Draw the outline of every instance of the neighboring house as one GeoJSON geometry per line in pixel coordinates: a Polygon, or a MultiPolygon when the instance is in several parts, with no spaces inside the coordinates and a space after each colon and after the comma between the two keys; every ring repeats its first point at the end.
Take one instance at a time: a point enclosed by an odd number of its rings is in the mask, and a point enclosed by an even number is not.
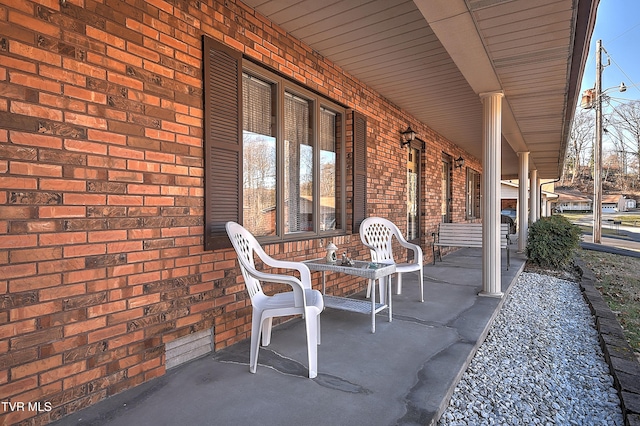
{"type": "MultiPolygon", "coordinates": [[[[553,205],[554,210],[560,212],[589,212],[593,211],[593,202],[590,198],[575,191],[569,192],[563,192],[557,191],[558,197],[553,205]]],[[[610,194],[602,196],[602,213],[608,213],[623,212],[629,209],[628,201],[623,194],[610,194]]]]}
{"type": "Polygon", "coordinates": [[[557,202],[559,195],[553,192],[542,190],[541,193],[541,216],[550,216],[552,213],[552,205],[557,202]]]}
{"type": "MultiPolygon", "coordinates": [[[[516,176],[557,179],[577,102],[598,2],[591,0],[515,1],[409,0],[201,0],[135,0],[3,1],[0,10],[0,392],[3,401],[51,403],[51,411],[21,410],[0,412],[0,424],[44,424],[165,374],[168,368],[248,339],[251,327],[251,308],[236,257],[224,229],[226,221],[245,223],[270,255],[280,259],[309,259],[323,256],[329,240],[354,257],[369,258],[357,232],[363,218],[376,215],[392,220],[431,257],[431,236],[441,221],[481,221],[484,210],[500,210],[500,179],[516,176]]],[[[327,291],[346,296],[367,288],[366,280],[333,273],[327,291]]],[[[483,293],[500,298],[500,262],[485,262],[492,274],[482,274],[483,293]]],[[[500,259],[499,245],[487,246],[494,258],[500,259]]]]}
{"type": "Polygon", "coordinates": [[[553,210],[560,213],[567,212],[589,212],[594,208],[592,207],[593,203],[591,199],[576,192],[567,192],[555,191],[558,197],[552,204],[553,210]]]}
{"type": "Polygon", "coordinates": [[[636,207],[636,200],[631,198],[625,198],[626,207],[627,211],[630,209],[635,209],[636,207]]]}
{"type": "Polygon", "coordinates": [[[609,213],[622,212],[627,211],[627,201],[624,195],[618,194],[611,194],[607,195],[602,195],[602,213],[609,213]]]}
{"type": "MultiPolygon", "coordinates": [[[[519,180],[503,180],[501,183],[501,203],[502,209],[512,209],[517,211],[519,186],[519,180]]],[[[540,191],[540,216],[547,216],[551,215],[551,204],[555,202],[559,195],[549,191],[539,189],[540,191]]],[[[530,193],[528,188],[527,195],[530,198],[530,193]]]]}
{"type": "MultiPolygon", "coordinates": [[[[519,185],[517,180],[513,181],[501,180],[501,209],[517,209],[519,192],[519,185]]],[[[529,194],[527,189],[528,196],[529,194]]]]}

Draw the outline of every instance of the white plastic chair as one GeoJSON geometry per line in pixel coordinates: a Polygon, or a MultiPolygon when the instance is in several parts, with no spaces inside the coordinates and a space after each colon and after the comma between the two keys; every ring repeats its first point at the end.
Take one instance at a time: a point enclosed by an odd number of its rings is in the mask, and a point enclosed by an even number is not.
{"type": "MultiPolygon", "coordinates": [[[[395,263],[397,276],[397,294],[401,294],[402,288],[402,273],[419,271],[420,296],[420,301],[424,302],[423,287],[423,253],[421,247],[418,245],[410,243],[403,237],[398,228],[394,223],[386,219],[378,217],[369,217],[364,220],[360,227],[360,236],[363,244],[370,249],[371,257],[373,262],[384,263],[395,263]],[[413,262],[403,263],[398,263],[394,261],[392,242],[394,235],[400,245],[413,252],[414,256],[413,262]]],[[[366,297],[370,297],[372,283],[370,279],[366,297]]],[[[384,296],[384,286],[380,286],[381,300],[384,296]]]]}
{"type": "Polygon", "coordinates": [[[322,294],[317,290],[312,289],[310,272],[307,266],[299,262],[282,261],[274,259],[267,255],[252,234],[240,225],[234,222],[226,222],[226,230],[237,255],[246,287],[251,299],[252,307],[252,322],[250,356],[250,373],[256,373],[260,338],[262,334],[262,346],[268,346],[271,338],[272,318],[281,316],[302,315],[305,320],[307,347],[309,367],[309,377],[314,379],[317,375],[317,346],[321,342],[320,327],[320,313],[325,309],[322,294]],[[300,274],[300,280],[292,275],[283,275],[261,272],[255,268],[254,254],[268,267],[297,270],[300,274]],[[281,283],[290,285],[294,291],[284,292],[269,296],[263,292],[261,282],[281,283]]]}

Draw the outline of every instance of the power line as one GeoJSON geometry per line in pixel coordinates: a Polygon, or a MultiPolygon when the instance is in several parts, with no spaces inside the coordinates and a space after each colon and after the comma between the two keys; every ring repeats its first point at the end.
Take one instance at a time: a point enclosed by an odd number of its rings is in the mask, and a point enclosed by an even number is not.
{"type": "Polygon", "coordinates": [[[638,90],[640,90],[640,89],[637,84],[633,81],[631,77],[628,76],[628,75],[612,57],[607,53],[608,58],[613,62],[620,71],[626,78],[630,83],[630,85],[634,87],[638,90]]]}
{"type": "Polygon", "coordinates": [[[609,43],[610,43],[626,34],[627,33],[640,26],[640,23],[639,23],[634,26],[623,32],[617,36],[607,41],[609,43]]]}

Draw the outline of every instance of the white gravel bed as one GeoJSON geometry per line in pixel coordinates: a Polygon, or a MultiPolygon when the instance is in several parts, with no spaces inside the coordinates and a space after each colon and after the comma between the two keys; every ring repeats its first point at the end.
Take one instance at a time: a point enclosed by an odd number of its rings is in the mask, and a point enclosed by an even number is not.
{"type": "Polygon", "coordinates": [[[595,324],[577,283],[570,282],[545,275],[522,273],[500,311],[485,341],[480,347],[453,393],[450,403],[438,422],[440,425],[624,425],[620,401],[599,344],[595,324]]]}

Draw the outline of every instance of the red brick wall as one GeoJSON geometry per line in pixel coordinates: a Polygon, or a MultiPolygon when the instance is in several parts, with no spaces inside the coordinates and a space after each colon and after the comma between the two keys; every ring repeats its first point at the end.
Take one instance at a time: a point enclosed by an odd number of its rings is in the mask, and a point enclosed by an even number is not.
{"type": "MultiPolygon", "coordinates": [[[[206,33],[307,86],[368,116],[368,214],[388,217],[402,226],[405,222],[406,153],[399,144],[399,134],[409,123],[426,143],[422,161],[424,255],[429,256],[430,235],[440,220],[440,160],[442,151],[455,158],[463,154],[468,165],[480,170],[480,163],[285,32],[237,1],[87,0],[49,1],[0,0],[0,397],[3,401],[50,402],[52,411],[0,411],[0,423],[46,423],[165,373],[163,344],[187,334],[214,327],[216,350],[249,337],[250,308],[232,250],[203,251],[203,123],[201,65],[201,36],[206,33]]],[[[265,248],[270,255],[301,259],[323,254],[324,239],[270,245],[265,248]]],[[[455,222],[464,220],[465,172],[453,172],[455,222]]],[[[356,258],[367,258],[358,235],[346,235],[333,241],[356,258]]],[[[331,282],[334,293],[349,293],[362,289],[366,282],[343,277],[331,282]]]]}

